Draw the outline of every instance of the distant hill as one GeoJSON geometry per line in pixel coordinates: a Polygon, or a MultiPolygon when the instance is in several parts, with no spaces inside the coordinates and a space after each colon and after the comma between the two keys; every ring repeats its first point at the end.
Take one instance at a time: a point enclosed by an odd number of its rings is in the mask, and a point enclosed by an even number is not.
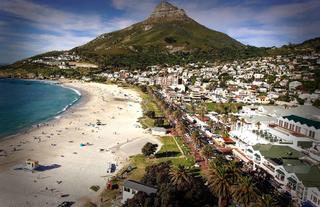
{"type": "Polygon", "coordinates": [[[308,52],[311,50],[318,52],[320,52],[320,37],[315,37],[317,38],[310,39],[298,44],[293,44],[291,43],[287,45],[285,45],[279,48],[275,48],[267,50],[267,55],[276,55],[295,54],[303,54],[308,52]]]}
{"type": "Polygon", "coordinates": [[[315,37],[317,38],[312,38],[314,39],[307,40],[300,44],[298,44],[295,46],[302,49],[303,48],[311,48],[317,51],[320,51],[320,37],[315,37]]]}

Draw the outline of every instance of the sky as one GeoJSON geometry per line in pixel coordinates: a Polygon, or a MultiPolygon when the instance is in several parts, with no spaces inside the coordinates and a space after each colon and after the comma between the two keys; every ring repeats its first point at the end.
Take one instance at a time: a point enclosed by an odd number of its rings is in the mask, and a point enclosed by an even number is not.
{"type": "MultiPolygon", "coordinates": [[[[99,35],[124,28],[147,18],[160,0],[0,0],[0,63],[9,63],[41,53],[54,50],[67,50],[85,43],[93,39],[99,35]]],[[[320,36],[320,0],[194,0],[170,0],[169,2],[185,10],[190,17],[209,28],[223,32],[245,44],[256,46],[280,46],[290,43],[299,43],[311,38],[320,36]]]]}

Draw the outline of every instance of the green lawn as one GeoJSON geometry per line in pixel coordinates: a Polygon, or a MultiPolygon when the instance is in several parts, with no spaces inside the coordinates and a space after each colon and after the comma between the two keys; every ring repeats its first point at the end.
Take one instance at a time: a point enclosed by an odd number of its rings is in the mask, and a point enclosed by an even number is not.
{"type": "Polygon", "coordinates": [[[185,156],[181,156],[181,153],[178,147],[175,142],[173,137],[169,137],[165,136],[167,137],[161,137],[160,139],[163,144],[161,148],[157,153],[155,157],[156,158],[149,158],[144,156],[140,154],[141,155],[132,156],[130,160],[130,165],[135,167],[135,168],[128,176],[130,179],[139,180],[143,177],[145,170],[146,166],[154,165],[162,162],[171,161],[173,165],[177,166],[179,165],[183,165],[189,167],[193,166],[195,162],[193,157],[191,155],[185,156]]]}
{"type": "MultiPolygon", "coordinates": [[[[153,98],[153,97],[148,94],[143,92],[137,87],[135,87],[135,89],[139,94],[142,99],[141,105],[144,113],[148,111],[154,111],[156,117],[163,117],[164,115],[153,98]]],[[[148,117],[144,115],[144,116],[139,119],[140,121],[140,122],[144,128],[151,128],[155,126],[154,123],[155,122],[154,119],[148,117]]],[[[164,119],[164,125],[168,125],[169,124],[167,119],[164,119]]]]}
{"type": "Polygon", "coordinates": [[[174,140],[174,137],[166,136],[165,137],[161,137],[160,139],[163,144],[163,145],[159,151],[158,151],[156,155],[161,155],[161,154],[165,155],[167,153],[168,153],[167,155],[174,155],[174,157],[177,157],[182,155],[179,149],[174,140]]]}
{"type": "Polygon", "coordinates": [[[153,98],[153,97],[146,93],[143,93],[140,89],[139,91],[140,95],[143,101],[142,102],[142,107],[144,111],[154,111],[157,117],[158,116],[162,116],[164,115],[162,111],[159,108],[153,98]]]}
{"type": "Polygon", "coordinates": [[[176,139],[178,143],[183,151],[183,152],[185,155],[189,155],[190,153],[190,148],[185,144],[184,143],[183,139],[180,137],[176,137],[176,139]]]}
{"type": "Polygon", "coordinates": [[[221,114],[232,113],[236,113],[242,108],[243,104],[239,103],[219,103],[207,102],[209,103],[205,103],[207,108],[208,112],[214,111],[221,114]]]}
{"type": "Polygon", "coordinates": [[[128,174],[128,179],[139,180],[141,180],[144,175],[145,171],[145,168],[148,166],[154,165],[162,162],[171,161],[173,165],[177,166],[179,165],[183,165],[188,167],[192,167],[193,166],[195,162],[192,156],[180,157],[172,157],[152,158],[148,158],[142,155],[135,155],[137,156],[133,156],[130,160],[130,165],[134,166],[136,168],[128,174]]]}
{"type": "Polygon", "coordinates": [[[142,125],[143,128],[150,128],[154,127],[154,119],[152,119],[146,116],[144,116],[139,119],[139,120],[142,125]]]}

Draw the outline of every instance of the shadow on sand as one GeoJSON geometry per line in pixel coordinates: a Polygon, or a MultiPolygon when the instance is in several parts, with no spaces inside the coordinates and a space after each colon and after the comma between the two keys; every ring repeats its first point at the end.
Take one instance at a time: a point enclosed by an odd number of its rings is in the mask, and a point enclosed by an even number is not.
{"type": "Polygon", "coordinates": [[[36,168],[35,171],[37,171],[41,172],[50,170],[55,169],[60,167],[62,166],[57,164],[53,164],[51,165],[41,165],[36,168]]]}

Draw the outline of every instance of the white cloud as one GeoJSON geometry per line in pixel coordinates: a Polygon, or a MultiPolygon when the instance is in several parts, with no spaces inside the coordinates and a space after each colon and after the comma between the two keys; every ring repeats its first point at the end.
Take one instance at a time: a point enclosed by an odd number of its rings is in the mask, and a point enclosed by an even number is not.
{"type": "MultiPolygon", "coordinates": [[[[102,19],[101,15],[95,14],[82,14],[64,11],[42,4],[33,2],[29,0],[0,0],[0,12],[5,12],[17,18],[16,19],[43,31],[43,34],[20,34],[24,37],[17,41],[10,42],[12,50],[29,50],[29,55],[52,50],[61,50],[70,49],[85,43],[89,41],[102,33],[109,32],[127,27],[147,17],[159,1],[157,0],[112,0],[112,6],[121,11],[121,15],[107,20],[102,19]]],[[[319,21],[311,20],[307,23],[301,22],[296,22],[293,24],[286,24],[287,19],[294,18],[298,15],[308,15],[310,11],[320,7],[320,1],[316,0],[308,0],[297,3],[289,3],[260,7],[256,8],[259,2],[252,0],[248,0],[237,4],[228,2],[220,5],[217,1],[202,1],[196,0],[192,1],[176,0],[172,0],[173,3],[186,10],[189,15],[200,23],[210,28],[227,33],[229,35],[246,44],[258,46],[270,46],[274,45],[279,46],[290,41],[298,41],[319,35],[320,33],[319,21]]],[[[5,41],[5,36],[1,34],[9,34],[7,22],[0,21],[0,37],[0,41],[5,41]]],[[[23,53],[25,58],[27,53],[23,53]]]]}
{"type": "Polygon", "coordinates": [[[124,10],[136,13],[137,12],[141,12],[141,11],[145,12],[153,9],[159,1],[157,0],[112,0],[112,3],[115,8],[120,10],[124,10]]]}
{"type": "Polygon", "coordinates": [[[316,0],[308,0],[301,2],[297,3],[285,4],[273,6],[260,13],[260,12],[256,14],[254,18],[264,23],[275,23],[282,19],[286,19],[290,18],[295,17],[300,14],[307,15],[310,10],[314,10],[316,8],[320,7],[320,1],[316,0]]]}
{"type": "Polygon", "coordinates": [[[5,41],[12,54],[20,54],[15,58],[19,59],[36,54],[53,50],[66,50],[86,43],[103,33],[121,29],[135,23],[131,19],[121,18],[115,18],[105,21],[98,15],[94,14],[90,15],[86,14],[77,14],[70,12],[63,11],[44,5],[25,0],[0,0],[0,12],[5,12],[17,18],[21,23],[34,27],[43,31],[40,33],[17,33],[13,27],[5,30],[1,28],[8,23],[0,21],[0,24],[0,40],[5,41]],[[7,36],[14,37],[14,41],[7,36]]]}
{"type": "Polygon", "coordinates": [[[75,46],[76,45],[80,45],[85,43],[91,40],[91,38],[85,37],[80,37],[74,38],[74,36],[69,34],[58,35],[42,34],[33,34],[31,35],[27,35],[27,37],[29,41],[20,42],[10,45],[12,49],[18,49],[27,51],[31,51],[35,53],[40,53],[49,51],[54,50],[64,50],[69,49],[75,46]]]}
{"type": "Polygon", "coordinates": [[[51,31],[66,30],[99,30],[103,24],[101,18],[97,15],[77,15],[72,13],[61,11],[57,9],[49,7],[45,5],[33,3],[34,2],[23,0],[1,0],[0,5],[0,11],[6,12],[11,14],[17,17],[27,21],[37,27],[43,29],[51,31]]]}
{"type": "MultiPolygon", "coordinates": [[[[298,3],[289,3],[276,5],[264,6],[262,7],[253,2],[249,5],[242,2],[236,5],[219,5],[214,2],[208,3],[204,5],[192,3],[180,4],[185,7],[191,17],[208,27],[216,30],[224,32],[244,43],[257,46],[280,46],[287,43],[289,41],[294,41],[299,42],[304,39],[315,37],[320,35],[320,29],[319,25],[320,21],[312,20],[312,17],[308,18],[311,13],[320,8],[320,1],[316,0],[308,0],[298,3]],[[306,23],[301,20],[295,20],[299,16],[303,16],[310,20],[306,23]]],[[[318,13],[318,19],[320,15],[318,13]]]]}

